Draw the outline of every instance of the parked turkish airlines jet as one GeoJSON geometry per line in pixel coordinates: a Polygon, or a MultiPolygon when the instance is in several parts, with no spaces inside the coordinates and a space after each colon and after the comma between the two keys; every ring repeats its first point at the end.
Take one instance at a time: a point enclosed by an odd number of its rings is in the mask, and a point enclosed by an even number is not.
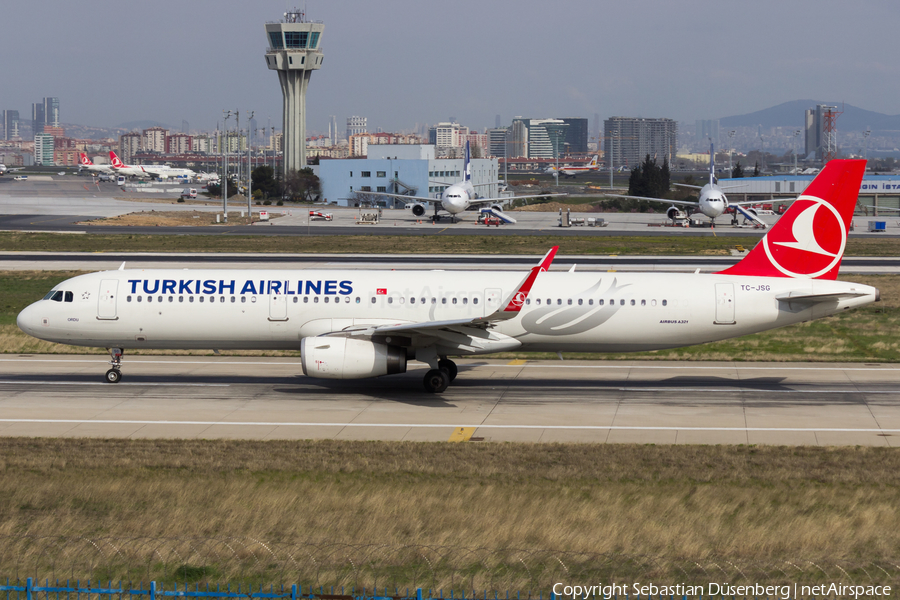
{"type": "Polygon", "coordinates": [[[192,178],[196,175],[193,170],[177,168],[166,165],[135,165],[133,166],[125,165],[113,151],[109,151],[110,163],[113,169],[121,175],[136,176],[146,176],[162,178],[192,178]]]}
{"type": "Polygon", "coordinates": [[[751,252],[736,265],[714,274],[549,271],[556,247],[527,273],[479,271],[302,270],[123,270],[87,274],[64,281],[18,315],[18,327],[34,337],[66,344],[109,348],[113,360],[105,378],[115,383],[121,379],[121,359],[125,349],[300,349],[302,370],[308,377],[346,379],[363,378],[406,372],[408,359],[428,364],[423,384],[429,392],[443,392],[458,373],[450,356],[467,356],[514,350],[533,351],[624,352],[672,348],[731,338],[822,317],[879,300],[877,288],[836,280],[865,164],[863,160],[832,160],[751,252]]]}
{"type": "Polygon", "coordinates": [[[735,208],[735,214],[732,219],[732,224],[737,224],[737,213],[765,229],[768,225],[758,218],[755,210],[743,207],[751,204],[758,203],[758,201],[730,202],[723,190],[744,187],[744,185],[719,186],[715,173],[713,144],[710,148],[709,183],[701,187],[685,184],[675,183],[675,185],[699,190],[699,201],[682,201],[636,196],[616,196],[620,197],[662,203],[667,203],[673,205],[667,212],[667,216],[674,220],[678,212],[676,205],[694,207],[709,218],[714,227],[716,217],[720,216],[730,207],[735,208]]]}
{"type": "MultiPolygon", "coordinates": [[[[561,196],[566,194],[540,194],[522,195],[513,197],[479,198],[471,181],[470,146],[468,141],[465,146],[464,177],[463,181],[446,185],[439,198],[423,197],[381,192],[360,192],[361,194],[393,197],[416,201],[412,208],[413,214],[418,217],[424,216],[426,212],[426,204],[431,204],[434,209],[432,218],[435,222],[440,218],[439,209],[446,211],[454,221],[457,215],[472,206],[481,205],[492,205],[495,210],[502,211],[502,203],[512,199],[557,196],[561,196]]],[[[477,184],[479,186],[492,185],[500,182],[477,184]]]]}
{"type": "MultiPolygon", "coordinates": [[[[598,155],[595,155],[590,162],[584,165],[578,166],[565,166],[558,169],[559,173],[568,178],[574,178],[580,174],[599,171],[598,155]]],[[[552,166],[548,168],[546,172],[552,174],[557,171],[557,167],[552,166]]]]}
{"type": "Polygon", "coordinates": [[[79,170],[86,170],[92,172],[110,174],[114,172],[111,165],[95,165],[87,155],[83,151],[80,155],[80,159],[79,170]]]}

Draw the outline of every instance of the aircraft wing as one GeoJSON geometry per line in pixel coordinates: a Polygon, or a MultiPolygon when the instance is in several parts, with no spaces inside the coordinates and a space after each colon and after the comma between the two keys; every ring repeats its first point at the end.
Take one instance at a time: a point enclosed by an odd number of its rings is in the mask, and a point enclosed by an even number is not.
{"type": "Polygon", "coordinates": [[[517,340],[489,331],[495,323],[514,318],[518,315],[540,273],[547,271],[559,247],[554,245],[536,266],[532,267],[530,271],[509,295],[501,302],[496,310],[487,316],[463,319],[375,325],[367,327],[363,325],[349,329],[325,334],[325,336],[356,337],[367,339],[391,335],[423,337],[438,338],[445,344],[455,344],[463,351],[475,351],[489,346],[496,351],[498,344],[510,344],[513,348],[521,344],[517,340]]]}
{"type": "Polygon", "coordinates": [[[621,195],[606,195],[607,198],[620,198],[640,200],[672,204],[698,207],[700,202],[671,200],[657,198],[621,195]]]}
{"type": "Polygon", "coordinates": [[[887,207],[883,206],[864,205],[865,208],[869,208],[879,210],[887,210],[900,211],[900,208],[887,207]]]}
{"type": "Polygon", "coordinates": [[[508,197],[480,198],[474,199],[469,201],[469,205],[487,204],[489,203],[504,202],[511,200],[530,198],[547,197],[566,196],[569,194],[563,193],[549,193],[543,194],[518,195],[508,197]]]}
{"type": "Polygon", "coordinates": [[[355,193],[362,195],[372,195],[392,197],[410,200],[414,200],[420,202],[437,203],[441,203],[441,199],[437,198],[423,197],[407,195],[382,192],[375,192],[354,190],[355,193]]]}
{"type": "Polygon", "coordinates": [[[681,183],[674,183],[671,185],[687,188],[700,190],[703,187],[699,186],[681,183]]]}

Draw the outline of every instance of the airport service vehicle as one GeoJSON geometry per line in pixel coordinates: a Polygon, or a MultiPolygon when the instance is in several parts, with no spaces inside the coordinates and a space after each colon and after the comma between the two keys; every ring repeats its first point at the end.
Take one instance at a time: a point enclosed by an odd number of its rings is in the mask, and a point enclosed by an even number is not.
{"type": "MultiPolygon", "coordinates": [[[[415,200],[415,203],[407,203],[407,207],[411,207],[414,216],[421,217],[426,214],[426,205],[431,204],[434,210],[431,220],[436,221],[442,218],[438,211],[442,209],[448,214],[454,223],[457,215],[465,211],[470,207],[481,205],[491,205],[499,211],[503,210],[501,204],[513,198],[508,197],[488,198],[480,198],[475,191],[475,186],[471,181],[471,158],[469,141],[465,146],[464,173],[463,181],[454,183],[438,182],[432,182],[448,186],[441,193],[439,198],[422,197],[409,195],[367,191],[361,193],[369,195],[393,197],[408,200],[415,200]]],[[[561,196],[566,194],[534,194],[528,195],[515,196],[515,199],[541,197],[561,196]]],[[[500,182],[479,184],[477,186],[492,185],[500,182]]]]}
{"type": "MultiPolygon", "coordinates": [[[[563,175],[566,178],[576,178],[577,175],[585,173],[595,172],[599,171],[598,155],[594,155],[591,161],[585,165],[577,166],[566,166],[558,168],[558,173],[563,175]]],[[[551,175],[557,172],[557,166],[551,166],[545,171],[551,175]]]]}
{"type": "Polygon", "coordinates": [[[18,176],[15,176],[14,179],[16,181],[25,181],[29,178],[28,177],[27,175],[22,175],[18,176]]]}
{"type": "Polygon", "coordinates": [[[193,178],[196,174],[193,170],[177,168],[166,165],[125,165],[119,158],[114,151],[110,151],[109,154],[111,167],[120,175],[142,177],[147,176],[161,179],[174,178],[193,178]]]}
{"type": "Polygon", "coordinates": [[[109,175],[114,172],[111,165],[96,165],[84,152],[80,153],[79,168],[79,172],[86,170],[86,171],[109,175]]]}
{"type": "Polygon", "coordinates": [[[108,348],[113,361],[105,380],[119,382],[123,353],[129,349],[300,349],[302,372],[312,378],[357,379],[405,372],[411,359],[428,364],[423,384],[428,392],[443,392],[458,374],[451,357],[480,355],[513,350],[619,352],[673,348],[731,338],[822,317],[877,301],[880,293],[875,287],[836,280],[866,161],[833,159],[750,253],[734,266],[714,274],[550,271],[556,246],[526,274],[502,271],[314,270],[124,270],[109,271],[77,276],[59,284],[19,314],[16,322],[23,331],[37,338],[65,344],[108,348]]]}
{"type": "Polygon", "coordinates": [[[751,208],[744,208],[744,205],[750,205],[758,202],[730,202],[723,190],[744,187],[743,185],[719,186],[715,176],[714,153],[713,145],[711,143],[710,150],[709,183],[701,187],[685,184],[677,183],[673,185],[699,190],[699,200],[695,202],[636,196],[615,196],[621,198],[625,198],[662,203],[673,205],[667,210],[667,217],[674,221],[677,217],[678,210],[677,206],[687,206],[694,207],[709,218],[714,227],[716,218],[727,212],[732,212],[732,224],[736,225],[738,221],[737,213],[743,215],[745,219],[765,229],[768,225],[759,219],[756,211],[751,208]],[[731,207],[735,211],[728,211],[731,207]]]}
{"type": "Polygon", "coordinates": [[[192,199],[197,197],[197,190],[193,188],[184,188],[181,194],[181,198],[185,198],[192,199]]]}

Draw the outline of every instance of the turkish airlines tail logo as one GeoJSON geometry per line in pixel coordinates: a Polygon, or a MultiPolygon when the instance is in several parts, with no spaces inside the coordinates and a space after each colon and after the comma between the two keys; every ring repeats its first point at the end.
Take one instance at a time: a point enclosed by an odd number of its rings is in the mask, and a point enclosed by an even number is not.
{"type": "Polygon", "coordinates": [[[111,165],[116,168],[120,168],[125,166],[116,154],[112,151],[110,151],[110,157],[111,165]]]}
{"type": "Polygon", "coordinates": [[[745,258],[736,265],[721,272],[722,274],[756,276],[828,279],[836,279],[845,247],[850,224],[865,169],[866,160],[832,160],[793,203],[789,209],[745,258]]]}
{"type": "Polygon", "coordinates": [[[93,164],[91,160],[89,159],[85,153],[81,153],[81,163],[84,165],[91,165],[93,164]]]}

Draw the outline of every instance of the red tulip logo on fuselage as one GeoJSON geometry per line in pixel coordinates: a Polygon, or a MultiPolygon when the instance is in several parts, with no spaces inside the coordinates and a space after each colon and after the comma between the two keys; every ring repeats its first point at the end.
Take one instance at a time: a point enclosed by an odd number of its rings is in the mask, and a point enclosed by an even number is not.
{"type": "Polygon", "coordinates": [[[791,277],[812,278],[818,277],[830,271],[840,262],[847,241],[847,231],[841,215],[832,205],[817,197],[801,195],[793,204],[791,210],[781,219],[795,215],[793,222],[779,223],[780,227],[775,228],[764,237],[765,252],[774,267],[784,274],[791,277]]]}

